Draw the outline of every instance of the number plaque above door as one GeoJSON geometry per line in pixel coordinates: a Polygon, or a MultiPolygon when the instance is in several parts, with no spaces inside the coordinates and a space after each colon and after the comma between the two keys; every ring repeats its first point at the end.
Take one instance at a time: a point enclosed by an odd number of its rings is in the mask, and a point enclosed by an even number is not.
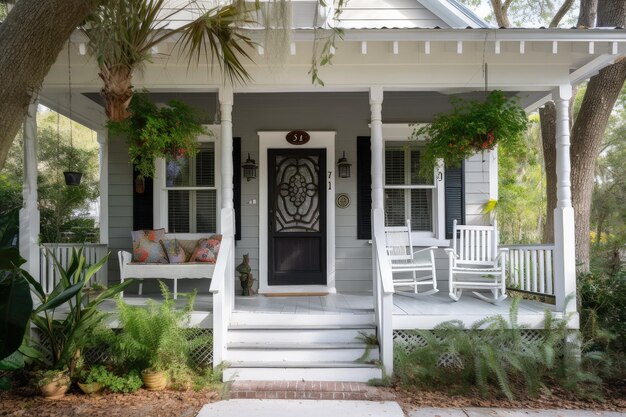
{"type": "Polygon", "coordinates": [[[294,130],[289,132],[286,136],[286,140],[289,144],[296,145],[301,145],[305,144],[310,140],[310,136],[306,131],[300,130],[294,130]]]}

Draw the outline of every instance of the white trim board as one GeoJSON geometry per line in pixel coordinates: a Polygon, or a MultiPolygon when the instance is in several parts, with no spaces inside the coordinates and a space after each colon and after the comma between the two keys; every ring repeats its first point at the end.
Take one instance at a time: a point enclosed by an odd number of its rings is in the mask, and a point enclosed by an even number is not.
{"type": "Polygon", "coordinates": [[[258,132],[259,140],[259,284],[259,294],[302,293],[321,292],[336,293],[335,282],[335,175],[334,167],[335,161],[335,143],[336,131],[309,131],[310,141],[303,145],[290,145],[285,138],[287,131],[267,131],[258,132]],[[274,286],[268,286],[268,197],[268,149],[286,149],[288,148],[299,149],[303,148],[316,149],[326,149],[327,159],[327,172],[326,177],[331,186],[327,189],[327,229],[326,233],[327,237],[326,245],[327,249],[327,285],[314,285],[298,286],[294,285],[274,286]]]}

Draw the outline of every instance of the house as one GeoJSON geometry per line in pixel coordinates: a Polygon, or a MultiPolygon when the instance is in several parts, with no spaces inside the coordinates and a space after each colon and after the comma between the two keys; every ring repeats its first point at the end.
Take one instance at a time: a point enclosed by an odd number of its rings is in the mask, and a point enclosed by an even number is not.
{"type": "MultiPolygon", "coordinates": [[[[175,233],[220,232],[224,237],[211,282],[181,281],[181,289],[198,287],[205,297],[193,315],[194,323],[214,330],[213,363],[229,362],[224,378],[261,379],[363,380],[393,372],[393,340],[411,340],[410,329],[426,329],[453,318],[469,323],[489,315],[508,312],[508,302],[495,305],[467,296],[455,304],[442,293],[420,297],[394,291],[379,237],[385,225],[399,225],[410,217],[415,245],[449,247],[453,219],[466,224],[483,224],[482,205],[498,196],[496,151],[474,155],[460,168],[442,168],[433,181],[414,184],[410,179],[419,156],[419,145],[407,146],[412,123],[430,122],[435,114],[449,110],[451,97],[482,98],[486,87],[515,95],[526,110],[532,111],[554,99],[558,117],[557,136],[558,207],[555,211],[555,245],[511,248],[511,276],[530,291],[554,297],[554,305],[525,300],[520,307],[520,322],[540,330],[545,307],[561,317],[571,313],[570,328],[579,326],[575,303],[565,301],[575,293],[574,214],[571,201],[568,102],[574,86],[626,54],[626,32],[622,29],[493,29],[455,0],[350,0],[341,18],[345,36],[337,43],[334,64],[320,70],[325,86],[313,86],[308,72],[312,52],[314,0],[293,1],[293,37],[287,61],[281,69],[267,63],[261,37],[259,47],[249,52],[256,62],[246,65],[254,80],[244,86],[229,86],[205,65],[189,69],[172,42],[161,45],[143,72],[134,76],[135,87],[149,89],[156,103],[176,98],[201,110],[212,136],[203,137],[194,172],[207,181],[184,188],[169,182],[165,161],[157,161],[157,173],[142,195],[133,191],[134,175],[124,139],[107,135],[104,112],[98,94],[101,87],[94,62],[85,53],[84,39],[77,33],[72,36],[69,55],[64,51],[46,78],[38,101],[97,131],[101,152],[101,247],[114,253],[131,248],[131,229],[162,228],[175,233]],[[234,269],[244,254],[249,254],[259,294],[249,298],[234,296],[239,291],[234,269]],[[384,366],[355,361],[367,347],[356,338],[359,332],[376,335],[380,345],[369,354],[384,366]],[[257,178],[242,179],[241,164],[249,157],[258,163],[257,178]],[[305,162],[297,180],[285,174],[296,157],[305,162]],[[344,154],[352,169],[348,177],[337,176],[337,162],[344,154]],[[72,71],[71,91],[68,87],[68,66],[72,71]]],[[[21,234],[22,252],[33,275],[48,279],[37,248],[36,168],[36,123],[30,111],[24,130],[27,175],[21,234]]],[[[441,248],[436,256],[440,289],[446,289],[447,261],[441,248]]],[[[108,262],[108,282],[120,280],[116,262],[108,262]]]]}

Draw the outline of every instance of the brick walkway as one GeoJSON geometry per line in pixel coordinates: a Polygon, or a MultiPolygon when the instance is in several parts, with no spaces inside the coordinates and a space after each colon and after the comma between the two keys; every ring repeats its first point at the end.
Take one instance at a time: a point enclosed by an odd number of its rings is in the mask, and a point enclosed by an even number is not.
{"type": "Polygon", "coordinates": [[[299,399],[322,400],[355,400],[384,401],[395,400],[395,395],[388,391],[362,383],[348,382],[304,381],[235,381],[231,386],[228,395],[230,399],[299,399]]]}

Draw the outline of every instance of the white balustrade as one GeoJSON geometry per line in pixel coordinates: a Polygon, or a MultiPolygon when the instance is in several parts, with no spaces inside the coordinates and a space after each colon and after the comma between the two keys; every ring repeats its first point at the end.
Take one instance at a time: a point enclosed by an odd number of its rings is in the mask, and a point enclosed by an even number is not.
{"type": "MultiPolygon", "coordinates": [[[[63,268],[67,268],[71,260],[73,251],[83,248],[83,254],[86,259],[86,265],[91,265],[96,263],[104,257],[108,252],[108,248],[106,244],[95,244],[87,243],[83,244],[77,243],[45,243],[40,246],[39,253],[39,264],[40,268],[39,281],[45,292],[49,294],[60,279],[53,257],[56,258],[63,268]]],[[[97,283],[103,285],[107,284],[108,262],[93,276],[91,283],[97,283]]]]}
{"type": "Polygon", "coordinates": [[[548,244],[538,244],[536,245],[503,245],[502,248],[508,248],[509,252],[507,263],[508,287],[526,292],[554,296],[554,268],[553,261],[554,245],[548,244]]]}

